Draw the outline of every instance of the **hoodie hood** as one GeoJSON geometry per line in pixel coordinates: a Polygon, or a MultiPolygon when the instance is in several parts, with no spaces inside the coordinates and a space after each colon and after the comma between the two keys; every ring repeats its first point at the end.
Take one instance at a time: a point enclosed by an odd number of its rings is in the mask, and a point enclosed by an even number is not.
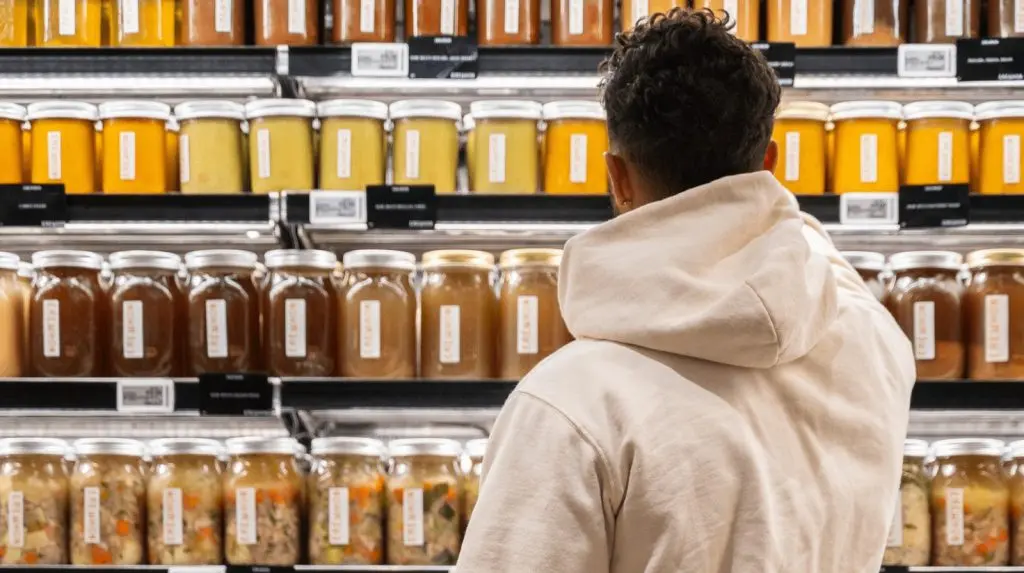
{"type": "Polygon", "coordinates": [[[566,323],[574,337],[605,340],[746,368],[767,368],[802,357],[817,344],[837,315],[836,284],[827,257],[813,252],[803,234],[804,222],[790,193],[767,171],[724,178],[637,209],[598,226],[568,241],[560,269],[559,300],[566,323]]]}

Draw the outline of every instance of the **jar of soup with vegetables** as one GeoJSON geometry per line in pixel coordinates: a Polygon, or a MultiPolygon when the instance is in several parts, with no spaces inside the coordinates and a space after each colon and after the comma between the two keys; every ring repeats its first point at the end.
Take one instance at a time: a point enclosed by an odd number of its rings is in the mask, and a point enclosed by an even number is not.
{"type": "Polygon", "coordinates": [[[1009,444],[1004,457],[1004,465],[1009,479],[1011,511],[1012,520],[1011,527],[1012,534],[1011,547],[1012,551],[1010,564],[1018,566],[1024,565],[1024,439],[1009,444]]]}
{"type": "Polygon", "coordinates": [[[929,507],[929,479],[925,470],[925,459],[928,453],[928,443],[921,440],[907,439],[904,444],[904,458],[899,497],[890,529],[883,561],[884,565],[895,565],[918,566],[929,564],[931,547],[931,519],[929,507]]]}
{"type": "Polygon", "coordinates": [[[428,438],[394,440],[389,445],[391,464],[388,480],[387,559],[389,565],[454,565],[458,557],[461,542],[460,527],[460,480],[459,457],[461,453],[461,444],[452,440],[428,438]]]}
{"type": "Polygon", "coordinates": [[[67,535],[68,479],[63,459],[68,451],[68,444],[62,440],[43,438],[8,438],[0,441],[0,513],[6,526],[0,541],[0,565],[64,565],[68,559],[67,535]]]}
{"type": "Polygon", "coordinates": [[[487,439],[470,440],[466,445],[465,451],[470,463],[469,469],[464,478],[464,502],[463,506],[464,524],[468,525],[479,497],[480,483],[484,457],[488,443],[487,439]]]}

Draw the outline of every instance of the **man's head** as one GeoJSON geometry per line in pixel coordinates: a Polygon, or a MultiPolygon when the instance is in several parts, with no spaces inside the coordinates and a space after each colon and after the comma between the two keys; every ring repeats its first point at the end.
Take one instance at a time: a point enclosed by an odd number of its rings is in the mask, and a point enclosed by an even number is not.
{"type": "Polygon", "coordinates": [[[614,53],[602,65],[603,103],[607,113],[611,148],[607,158],[612,190],[618,210],[623,211],[661,199],[726,176],[774,168],[776,152],[771,136],[774,113],[779,103],[781,90],[772,70],[761,55],[729,32],[732,22],[716,18],[710,10],[690,11],[678,8],[642,21],[631,31],[617,35],[614,53]]]}

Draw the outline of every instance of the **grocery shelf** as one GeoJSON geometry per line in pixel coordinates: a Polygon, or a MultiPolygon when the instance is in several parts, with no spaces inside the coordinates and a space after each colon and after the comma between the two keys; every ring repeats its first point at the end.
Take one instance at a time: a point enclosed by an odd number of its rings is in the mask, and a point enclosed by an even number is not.
{"type": "MultiPolygon", "coordinates": [[[[0,378],[0,412],[45,411],[61,411],[118,412],[118,380],[113,378],[0,378]]],[[[173,412],[198,414],[200,403],[199,385],[196,378],[170,380],[173,384],[173,396],[170,401],[173,412]]]]}
{"type": "Polygon", "coordinates": [[[985,381],[964,380],[960,381],[920,381],[915,385],[911,400],[911,408],[917,410],[1024,410],[1024,382],[1006,381],[985,381]]]}
{"type": "Polygon", "coordinates": [[[341,378],[282,378],[280,385],[280,407],[306,411],[325,410],[338,410],[354,408],[386,408],[419,409],[443,408],[460,409],[477,409],[500,408],[516,385],[516,381],[486,380],[453,380],[449,381],[433,380],[364,380],[341,378]]]}

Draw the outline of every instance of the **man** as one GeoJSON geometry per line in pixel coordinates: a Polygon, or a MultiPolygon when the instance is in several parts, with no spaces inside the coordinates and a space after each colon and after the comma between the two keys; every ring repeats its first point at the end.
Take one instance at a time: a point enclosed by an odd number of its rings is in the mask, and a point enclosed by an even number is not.
{"type": "Polygon", "coordinates": [[[777,152],[769,137],[781,91],[764,59],[728,32],[728,24],[709,13],[677,11],[642,23],[619,38],[604,71],[603,95],[612,146],[607,161],[618,217],[569,241],[560,272],[560,302],[568,327],[578,339],[536,367],[517,387],[495,424],[482,487],[457,569],[462,573],[877,573],[895,506],[914,370],[910,343],[813,219],[803,219],[790,195],[771,175],[777,152]]]}

